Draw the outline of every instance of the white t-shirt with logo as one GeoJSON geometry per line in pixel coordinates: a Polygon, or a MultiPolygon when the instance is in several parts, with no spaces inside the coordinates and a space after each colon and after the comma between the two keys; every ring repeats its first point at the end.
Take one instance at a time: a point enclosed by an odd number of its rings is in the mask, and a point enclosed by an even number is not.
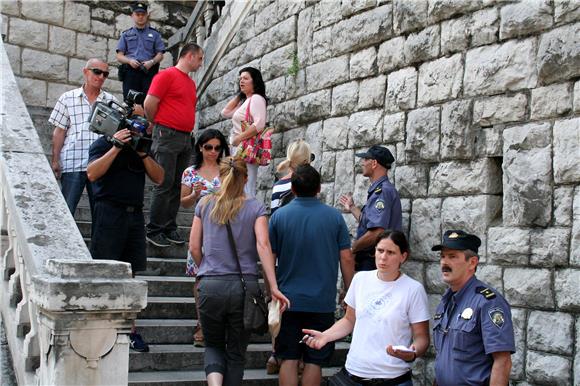
{"type": "Polygon", "coordinates": [[[377,276],[377,270],[359,272],[355,275],[344,301],[355,310],[356,318],[352,339],[345,366],[350,373],[360,377],[373,378],[394,378],[404,374],[410,369],[410,364],[402,360],[387,354],[386,349],[388,345],[403,345],[407,347],[412,343],[412,333],[411,324],[426,321],[430,319],[427,295],[422,285],[418,282],[403,274],[395,281],[389,282],[380,280],[377,276]]]}

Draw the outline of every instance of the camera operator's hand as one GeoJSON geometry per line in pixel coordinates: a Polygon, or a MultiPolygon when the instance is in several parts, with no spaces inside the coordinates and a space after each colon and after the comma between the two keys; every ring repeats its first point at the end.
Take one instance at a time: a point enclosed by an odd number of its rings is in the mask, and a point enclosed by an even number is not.
{"type": "Polygon", "coordinates": [[[129,142],[131,138],[131,134],[130,130],[126,129],[124,129],[117,131],[112,137],[125,144],[129,142]]]}
{"type": "Polygon", "coordinates": [[[128,64],[133,68],[138,70],[141,65],[142,64],[138,61],[134,59],[130,59],[128,62],[128,64]]]}

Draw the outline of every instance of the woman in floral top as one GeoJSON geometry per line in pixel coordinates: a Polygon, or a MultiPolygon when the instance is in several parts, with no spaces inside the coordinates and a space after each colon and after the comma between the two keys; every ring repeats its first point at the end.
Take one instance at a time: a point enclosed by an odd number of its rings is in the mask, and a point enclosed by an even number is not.
{"type": "Polygon", "coordinates": [[[214,129],[207,129],[202,131],[194,147],[194,164],[183,171],[181,190],[181,205],[185,208],[191,207],[202,197],[208,194],[213,193],[220,187],[219,174],[219,163],[222,157],[229,156],[229,149],[225,138],[222,133],[214,129]]]}

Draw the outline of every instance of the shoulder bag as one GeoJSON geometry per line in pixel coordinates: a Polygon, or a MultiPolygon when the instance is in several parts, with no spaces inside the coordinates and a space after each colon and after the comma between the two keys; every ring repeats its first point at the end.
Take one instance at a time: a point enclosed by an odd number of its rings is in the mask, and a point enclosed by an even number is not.
{"type": "MultiPolygon", "coordinates": [[[[271,136],[274,129],[271,127],[266,127],[261,131],[260,131],[253,137],[243,140],[241,146],[240,150],[237,155],[244,159],[245,162],[249,164],[257,164],[260,166],[268,166],[271,160],[271,148],[272,150],[271,136]]],[[[251,124],[250,108],[251,102],[251,97],[248,101],[248,105],[246,109],[245,118],[241,124],[242,132],[246,130],[251,124]]]]}
{"type": "Polygon", "coordinates": [[[238,254],[230,223],[227,221],[226,226],[228,234],[228,238],[236,259],[240,275],[240,279],[242,284],[244,301],[243,318],[244,330],[258,334],[265,334],[268,330],[268,312],[265,300],[262,291],[258,288],[257,293],[249,293],[244,279],[238,254]]]}

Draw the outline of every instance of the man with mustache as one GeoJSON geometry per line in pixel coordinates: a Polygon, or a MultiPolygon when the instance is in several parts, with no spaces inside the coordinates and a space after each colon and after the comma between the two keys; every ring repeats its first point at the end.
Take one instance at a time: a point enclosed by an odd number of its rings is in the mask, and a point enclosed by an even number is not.
{"type": "Polygon", "coordinates": [[[498,292],[476,278],[475,273],[479,262],[478,249],[482,243],[478,237],[460,230],[447,230],[444,235],[441,244],[432,247],[432,251],[440,251],[440,263],[443,281],[449,286],[435,312],[433,326],[433,338],[436,351],[435,372],[435,385],[441,386],[462,385],[508,385],[511,366],[511,354],[515,352],[514,337],[510,306],[498,292]]]}

